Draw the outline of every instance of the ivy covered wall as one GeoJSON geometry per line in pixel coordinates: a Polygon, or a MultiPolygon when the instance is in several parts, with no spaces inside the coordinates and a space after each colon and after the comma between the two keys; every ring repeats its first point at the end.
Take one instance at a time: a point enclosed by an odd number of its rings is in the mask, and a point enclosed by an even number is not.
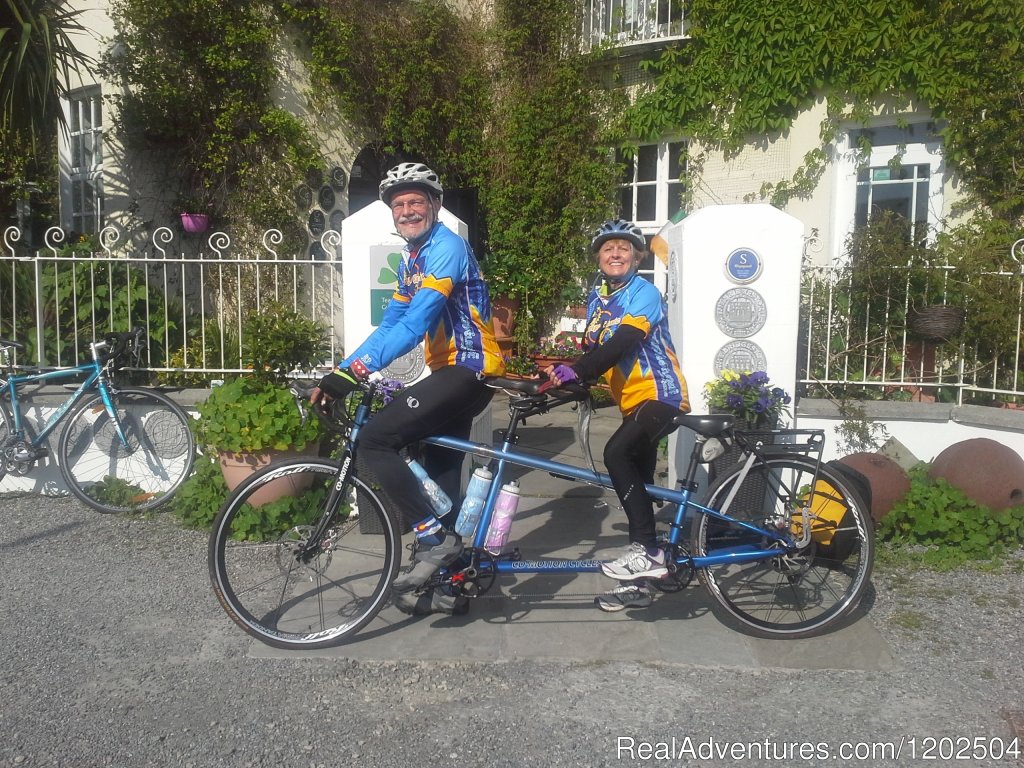
{"type": "MultiPolygon", "coordinates": [[[[738,160],[735,170],[763,147],[774,153],[801,152],[794,173],[773,178],[767,174],[755,195],[782,206],[820,194],[829,179],[823,176],[834,158],[829,153],[837,128],[845,123],[864,124],[882,107],[893,115],[924,108],[940,123],[946,160],[973,203],[988,210],[992,217],[1019,228],[1024,221],[1024,69],[1021,65],[1024,5],[993,0],[869,0],[854,4],[833,0],[783,0],[769,4],[746,0],[691,0],[687,10],[690,39],[647,57],[640,65],[650,78],[625,117],[626,131],[643,141],[669,135],[690,137],[700,149],[721,153],[717,174],[724,173],[724,160],[738,160]],[[798,151],[797,132],[807,136],[806,119],[816,122],[817,139],[798,151]]],[[[691,187],[697,194],[705,187],[708,200],[716,183],[697,162],[691,187]]]]}

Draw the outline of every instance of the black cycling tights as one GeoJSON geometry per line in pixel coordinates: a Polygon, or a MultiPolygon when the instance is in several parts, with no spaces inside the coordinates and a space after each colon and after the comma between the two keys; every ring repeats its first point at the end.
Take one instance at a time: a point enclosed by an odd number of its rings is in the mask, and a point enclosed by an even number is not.
{"type": "Polygon", "coordinates": [[[651,547],[655,546],[656,539],[653,503],[644,488],[644,483],[653,483],[659,441],[676,429],[673,418],[681,413],[678,409],[658,401],[645,401],[624,418],[623,422],[605,445],[604,461],[614,487],[628,519],[629,540],[651,547]]]}
{"type": "MultiPolygon", "coordinates": [[[[459,366],[447,366],[432,373],[424,379],[400,391],[393,401],[372,418],[359,434],[359,463],[362,471],[367,471],[379,484],[410,526],[433,514],[433,509],[420,490],[419,482],[398,453],[401,449],[429,436],[446,435],[467,439],[471,431],[473,419],[488,406],[494,391],[483,383],[472,370],[459,366]]],[[[453,501],[453,509],[441,521],[451,530],[458,512],[464,453],[425,444],[421,464],[453,501]]]]}

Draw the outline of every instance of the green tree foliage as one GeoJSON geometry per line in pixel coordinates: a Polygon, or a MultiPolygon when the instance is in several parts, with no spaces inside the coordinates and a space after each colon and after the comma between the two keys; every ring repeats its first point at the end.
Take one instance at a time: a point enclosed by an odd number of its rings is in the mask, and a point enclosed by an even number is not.
{"type": "Polygon", "coordinates": [[[54,122],[64,122],[59,98],[66,94],[72,72],[87,69],[92,60],[76,49],[70,36],[85,31],[79,21],[80,9],[69,9],[60,0],[5,0],[0,5],[0,133],[21,135],[35,143],[36,139],[51,136],[54,122]]]}
{"type": "Polygon", "coordinates": [[[495,3],[493,23],[476,22],[456,12],[446,0],[404,3],[393,0],[293,0],[279,3],[284,15],[301,28],[309,42],[310,66],[323,91],[334,93],[344,114],[391,153],[422,158],[438,171],[447,186],[477,186],[486,228],[482,261],[493,293],[520,299],[526,311],[517,318],[517,335],[524,341],[536,339],[551,312],[562,308],[566,285],[575,285],[590,268],[585,232],[610,212],[616,172],[607,151],[609,107],[616,97],[599,89],[586,60],[576,55],[573,37],[577,7],[573,0],[500,0],[495,3]]]}
{"type": "Polygon", "coordinates": [[[67,91],[72,73],[87,71],[93,61],[73,46],[72,35],[84,31],[79,21],[80,9],[67,9],[64,3],[56,0],[3,0],[0,4],[0,181],[0,212],[13,212],[15,204],[33,190],[32,203],[36,214],[43,221],[55,208],[56,178],[55,128],[65,120],[59,100],[67,91]]]}
{"type": "Polygon", "coordinates": [[[428,0],[412,3],[387,0],[279,0],[278,11],[301,30],[308,45],[310,65],[319,92],[331,94],[343,113],[389,153],[414,155],[427,159],[449,187],[474,186],[481,182],[484,131],[490,120],[492,95],[485,52],[485,28],[458,15],[446,1],[428,0]]]}
{"type": "Polygon", "coordinates": [[[593,266],[588,250],[590,228],[611,213],[617,170],[607,150],[614,137],[605,130],[619,95],[596,88],[585,58],[571,54],[576,4],[563,0],[499,0],[496,4],[498,51],[496,120],[489,135],[489,173],[483,198],[489,226],[488,254],[484,265],[495,292],[520,299],[528,312],[517,324],[516,335],[523,341],[538,337],[552,311],[563,309],[566,285],[576,285],[593,266]]]}

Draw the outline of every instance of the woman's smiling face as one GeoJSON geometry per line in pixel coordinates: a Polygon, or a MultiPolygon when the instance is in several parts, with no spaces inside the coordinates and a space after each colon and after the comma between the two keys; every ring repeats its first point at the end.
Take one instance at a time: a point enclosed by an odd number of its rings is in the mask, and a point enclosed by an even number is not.
{"type": "Polygon", "coordinates": [[[598,251],[598,267],[607,279],[615,281],[628,277],[633,268],[636,257],[633,246],[627,239],[610,239],[601,244],[598,251]]]}

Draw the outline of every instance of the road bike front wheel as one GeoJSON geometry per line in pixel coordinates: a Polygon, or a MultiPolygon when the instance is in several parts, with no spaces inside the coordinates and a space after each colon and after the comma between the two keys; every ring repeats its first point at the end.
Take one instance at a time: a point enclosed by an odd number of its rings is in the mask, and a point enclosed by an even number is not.
{"type": "Polygon", "coordinates": [[[370,622],[384,605],[400,562],[400,528],[394,514],[386,508],[375,491],[357,476],[350,475],[350,488],[332,511],[326,508],[340,468],[334,460],[301,458],[274,463],[240,484],[215,518],[209,544],[209,570],[213,589],[224,610],[244,631],[270,646],[289,649],[316,649],[342,644],[370,622]],[[330,518],[325,532],[315,547],[308,544],[325,516],[330,518]]]}
{"type": "Polygon", "coordinates": [[[810,540],[794,552],[766,537],[707,515],[699,515],[692,526],[695,556],[736,553],[753,548],[777,548],[778,556],[749,562],[735,561],[700,569],[699,577],[726,616],[738,621],[741,628],[761,637],[800,638],[821,634],[835,627],[857,607],[868,584],[874,556],[873,524],[864,502],[844,478],[826,466],[796,455],[757,460],[740,483],[741,465],[710,490],[708,508],[721,509],[732,492],[736,492],[726,514],[764,528],[788,529],[794,540],[800,539],[804,525],[803,508],[809,512],[810,540]]]}
{"type": "Polygon", "coordinates": [[[189,475],[195,456],[195,443],[189,426],[190,418],[178,405],[161,393],[143,388],[124,388],[111,393],[119,424],[128,444],[122,441],[115,423],[108,413],[99,393],[88,397],[69,417],[58,444],[58,461],[67,486],[75,496],[98,511],[107,513],[152,510],[167,502],[189,475]]]}

